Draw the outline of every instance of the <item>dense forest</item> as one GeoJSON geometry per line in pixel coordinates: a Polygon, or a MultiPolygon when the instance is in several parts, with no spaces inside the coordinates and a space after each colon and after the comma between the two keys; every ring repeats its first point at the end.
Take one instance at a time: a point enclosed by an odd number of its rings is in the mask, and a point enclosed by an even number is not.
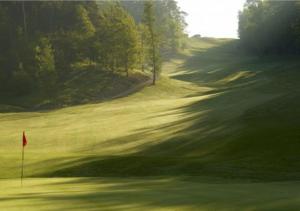
{"type": "Polygon", "coordinates": [[[239,15],[239,34],[242,46],[249,51],[253,53],[257,53],[262,55],[271,54],[300,54],[300,1],[291,1],[251,0],[247,0],[243,10],[239,15]]]}
{"type": "Polygon", "coordinates": [[[184,14],[179,8],[174,0],[166,1],[128,1],[124,2],[112,1],[11,1],[0,3],[0,92],[12,96],[23,96],[33,93],[41,93],[46,96],[53,95],[57,90],[58,84],[62,84],[67,80],[85,71],[104,71],[119,75],[130,77],[130,73],[135,70],[149,71],[155,79],[160,70],[160,65],[163,55],[176,51],[183,47],[184,31],[185,24],[184,19],[184,14]]]}

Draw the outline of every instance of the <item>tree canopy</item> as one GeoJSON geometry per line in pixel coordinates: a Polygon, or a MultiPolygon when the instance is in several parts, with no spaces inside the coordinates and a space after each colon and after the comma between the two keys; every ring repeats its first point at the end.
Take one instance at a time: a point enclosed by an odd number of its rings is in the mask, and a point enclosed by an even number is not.
{"type": "MultiPolygon", "coordinates": [[[[99,71],[110,71],[114,73],[130,76],[130,72],[135,69],[149,70],[151,58],[149,54],[149,32],[143,24],[141,17],[144,11],[144,1],[121,2],[115,1],[100,2],[95,1],[8,1],[0,3],[0,92],[12,95],[23,95],[33,92],[53,93],[57,86],[78,73],[91,69],[99,71]]],[[[159,52],[177,50],[181,47],[185,24],[183,14],[174,0],[166,1],[153,1],[156,21],[155,29],[161,41],[159,52]]]]}
{"type": "Polygon", "coordinates": [[[242,11],[239,13],[239,36],[243,47],[247,49],[248,51],[261,54],[272,54],[295,53],[300,53],[300,5],[298,1],[291,1],[251,0],[247,0],[242,11]]]}

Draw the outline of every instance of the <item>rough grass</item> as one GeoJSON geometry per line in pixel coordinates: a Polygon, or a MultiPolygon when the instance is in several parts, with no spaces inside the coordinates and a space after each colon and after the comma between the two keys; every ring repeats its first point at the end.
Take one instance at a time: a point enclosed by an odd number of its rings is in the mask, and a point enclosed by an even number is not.
{"type": "Polygon", "coordinates": [[[94,69],[90,69],[88,70],[75,71],[66,75],[64,80],[58,81],[56,87],[50,93],[40,92],[38,88],[36,88],[29,94],[22,96],[16,96],[7,94],[6,96],[2,95],[0,98],[0,113],[11,112],[20,112],[45,110],[62,108],[65,107],[90,103],[101,102],[117,97],[138,86],[146,82],[151,79],[147,75],[138,71],[131,72],[129,78],[120,73],[113,73],[109,71],[94,69]]]}
{"type": "Polygon", "coordinates": [[[104,209],[153,209],[238,210],[295,210],[299,200],[298,183],[293,181],[300,179],[300,159],[299,104],[299,74],[300,62],[295,58],[258,58],[243,54],[237,49],[236,41],[211,39],[199,40],[195,39],[190,41],[190,46],[183,54],[179,55],[164,65],[164,73],[156,86],[150,86],[130,96],[102,103],[93,103],[44,112],[0,113],[0,168],[1,178],[16,178],[20,175],[21,131],[26,130],[29,141],[25,156],[25,174],[29,177],[106,177],[104,184],[108,182],[112,190],[104,190],[100,184],[94,184],[94,180],[85,179],[83,183],[76,179],[31,179],[27,185],[28,198],[18,200],[18,190],[9,188],[16,180],[3,180],[2,184],[7,186],[12,195],[11,199],[6,199],[2,206],[13,207],[16,199],[24,206],[34,203],[51,207],[48,209],[58,209],[62,206],[71,209],[81,205],[92,209],[98,206],[104,209]],[[163,190],[155,186],[145,186],[145,182],[151,184],[156,181],[153,177],[162,176],[170,180],[163,190]],[[68,180],[76,187],[83,190],[83,195],[79,196],[74,193],[64,193],[68,180]],[[136,179],[121,180],[120,177],[126,178],[139,177],[138,181],[145,181],[124,187],[123,194],[119,195],[118,186],[128,182],[133,184],[136,179]],[[45,193],[44,199],[42,191],[48,191],[48,185],[53,183],[58,196],[45,193]],[[38,187],[37,194],[30,197],[30,189],[40,182],[46,187],[38,187]],[[208,181],[202,181],[199,176],[211,177],[213,181],[222,181],[211,186],[208,181]],[[174,179],[178,176],[190,178],[184,183],[174,179]],[[54,200],[71,203],[48,204],[54,200]],[[133,192],[139,188],[145,192],[133,192]],[[231,182],[223,182],[226,177],[231,182]],[[169,195],[169,199],[160,198],[169,195]],[[73,200],[80,200],[73,205],[73,200]],[[87,185],[93,189],[85,189],[87,185]]]}

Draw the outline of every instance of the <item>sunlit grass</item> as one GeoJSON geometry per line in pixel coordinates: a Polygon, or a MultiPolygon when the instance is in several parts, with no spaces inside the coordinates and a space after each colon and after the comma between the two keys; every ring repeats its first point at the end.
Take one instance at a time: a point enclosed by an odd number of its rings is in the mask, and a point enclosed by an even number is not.
{"type": "Polygon", "coordinates": [[[101,103],[91,103],[54,110],[38,112],[0,113],[0,178],[12,178],[0,181],[0,186],[6,190],[0,194],[0,208],[17,209],[22,206],[26,210],[31,204],[36,205],[31,209],[78,209],[82,208],[112,210],[122,209],[139,210],[248,210],[286,210],[296,208],[299,201],[298,182],[293,181],[300,178],[298,157],[300,152],[299,139],[299,119],[294,117],[300,113],[299,98],[298,68],[300,63],[293,59],[259,59],[237,53],[234,41],[226,40],[208,39],[204,40],[191,40],[189,48],[176,58],[164,64],[164,71],[156,86],[149,86],[138,92],[129,96],[101,103]],[[24,188],[20,190],[19,183],[21,155],[21,137],[23,129],[27,132],[28,144],[25,149],[25,176],[33,179],[26,179],[24,188]],[[36,179],[32,177],[86,177],[88,178],[36,179]],[[186,177],[185,181],[178,180],[179,175],[186,177]],[[106,177],[106,179],[92,179],[88,177],[106,177]],[[284,183],[270,182],[283,179],[284,183]],[[253,183],[253,181],[263,181],[269,183],[253,183]],[[206,176],[212,179],[204,179],[198,176],[206,176]],[[164,179],[152,178],[163,175],[164,179]]]}
{"type": "Polygon", "coordinates": [[[226,181],[201,178],[173,178],[130,179],[114,178],[82,178],[64,179],[60,178],[50,179],[26,179],[22,188],[18,179],[0,181],[0,185],[2,189],[0,196],[0,209],[9,211],[14,210],[138,210],[136,211],[145,210],[204,210],[297,210],[300,201],[299,182],[265,183],[230,182],[226,181]]]}

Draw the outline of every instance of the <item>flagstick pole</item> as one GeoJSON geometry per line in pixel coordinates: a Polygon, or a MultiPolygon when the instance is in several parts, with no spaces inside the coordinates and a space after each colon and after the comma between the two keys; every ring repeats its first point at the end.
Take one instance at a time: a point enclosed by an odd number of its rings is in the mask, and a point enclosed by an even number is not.
{"type": "Polygon", "coordinates": [[[23,172],[24,164],[24,146],[22,146],[22,162],[21,175],[21,186],[23,186],[23,176],[24,170],[23,172]]]}

